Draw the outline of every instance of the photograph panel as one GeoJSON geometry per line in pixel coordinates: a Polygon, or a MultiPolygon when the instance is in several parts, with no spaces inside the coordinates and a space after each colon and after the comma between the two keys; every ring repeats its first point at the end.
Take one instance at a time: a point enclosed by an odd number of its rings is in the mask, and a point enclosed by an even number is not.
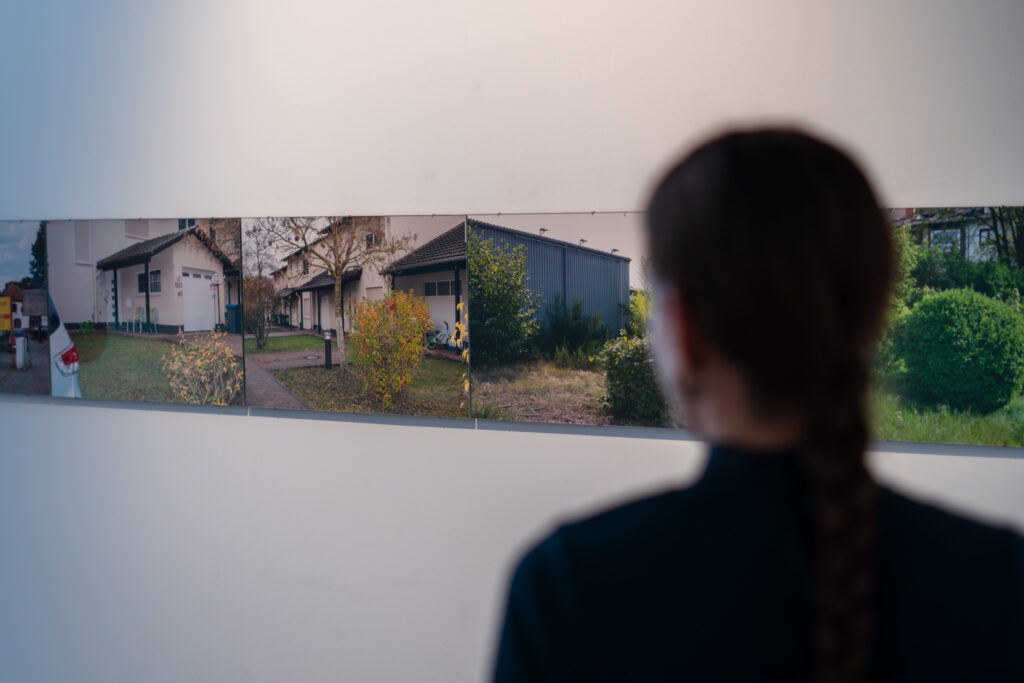
{"type": "Polygon", "coordinates": [[[50,298],[57,325],[51,325],[50,342],[60,361],[55,363],[52,396],[59,397],[209,405],[242,405],[244,395],[241,323],[241,240],[239,219],[187,219],[85,220],[53,221],[46,223],[50,298]]]}
{"type": "Polygon", "coordinates": [[[0,221],[0,345],[0,394],[48,395],[50,391],[50,351],[48,327],[53,321],[47,310],[46,277],[46,223],[37,221],[0,221]]]}
{"type": "Polygon", "coordinates": [[[886,329],[877,353],[875,385],[870,396],[875,437],[882,440],[1024,447],[1024,307],[1020,298],[1024,289],[1024,207],[979,207],[890,209],[888,214],[899,256],[899,266],[886,329]]]}
{"type": "Polygon", "coordinates": [[[669,426],[669,414],[654,377],[646,331],[650,295],[647,277],[642,213],[470,215],[467,220],[470,312],[469,339],[472,361],[472,404],[474,418],[596,425],[669,426]]]}
{"type": "Polygon", "coordinates": [[[242,223],[244,253],[243,318],[246,373],[246,402],[249,406],[280,409],[450,417],[469,417],[468,383],[469,369],[463,320],[467,312],[464,217],[457,215],[425,216],[347,216],[243,218],[242,223]]]}

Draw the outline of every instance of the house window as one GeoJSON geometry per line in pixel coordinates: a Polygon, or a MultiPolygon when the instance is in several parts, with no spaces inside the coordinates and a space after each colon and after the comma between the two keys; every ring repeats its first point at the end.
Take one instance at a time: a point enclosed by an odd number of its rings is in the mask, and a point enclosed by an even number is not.
{"type": "Polygon", "coordinates": [[[929,238],[930,246],[937,247],[948,253],[955,253],[960,251],[961,232],[959,228],[941,229],[932,230],[929,234],[929,238]]]}
{"type": "Polygon", "coordinates": [[[424,282],[424,296],[452,296],[458,292],[455,281],[451,280],[424,282]]]}
{"type": "Polygon", "coordinates": [[[302,265],[302,274],[305,275],[309,274],[309,269],[310,265],[308,260],[303,260],[302,265]]]}
{"type": "Polygon", "coordinates": [[[367,248],[372,248],[378,244],[378,239],[376,233],[366,233],[366,244],[367,248]]]}
{"type": "MultiPolygon", "coordinates": [[[[161,285],[160,270],[151,270],[149,274],[149,289],[150,293],[160,293],[161,289],[161,285]]],[[[146,294],[146,275],[144,271],[137,274],[137,290],[139,294],[146,294]]]]}
{"type": "Polygon", "coordinates": [[[994,231],[990,228],[983,228],[979,230],[979,246],[984,247],[992,243],[994,239],[994,231]]]}
{"type": "Polygon", "coordinates": [[[197,219],[192,218],[188,219],[178,219],[178,230],[180,231],[187,230],[193,228],[197,225],[197,219]]]}

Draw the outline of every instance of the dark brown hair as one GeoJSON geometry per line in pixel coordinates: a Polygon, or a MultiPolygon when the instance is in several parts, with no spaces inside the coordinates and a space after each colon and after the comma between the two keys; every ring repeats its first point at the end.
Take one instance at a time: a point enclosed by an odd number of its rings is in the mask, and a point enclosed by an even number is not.
{"type": "Polygon", "coordinates": [[[892,234],[868,181],[853,160],[830,144],[795,130],[769,129],[729,133],[701,145],[667,173],[651,198],[647,215],[652,269],[658,278],[677,289],[694,326],[743,373],[755,403],[765,411],[788,411],[801,416],[807,426],[799,449],[808,491],[808,508],[815,532],[814,573],[814,668],[817,681],[864,681],[867,677],[873,628],[875,485],[863,461],[868,439],[865,404],[871,353],[882,326],[894,269],[892,234]]]}

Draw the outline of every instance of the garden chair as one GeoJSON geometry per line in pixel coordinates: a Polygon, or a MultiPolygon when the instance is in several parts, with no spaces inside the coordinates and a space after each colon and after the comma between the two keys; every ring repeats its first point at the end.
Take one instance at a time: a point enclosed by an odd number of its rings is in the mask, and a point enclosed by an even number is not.
{"type": "Polygon", "coordinates": [[[158,329],[157,327],[158,321],[158,309],[154,307],[151,311],[150,320],[151,332],[156,334],[158,329]]]}
{"type": "Polygon", "coordinates": [[[133,329],[135,332],[139,332],[143,331],[143,326],[145,319],[145,311],[144,307],[137,307],[136,312],[134,319],[133,329]]]}

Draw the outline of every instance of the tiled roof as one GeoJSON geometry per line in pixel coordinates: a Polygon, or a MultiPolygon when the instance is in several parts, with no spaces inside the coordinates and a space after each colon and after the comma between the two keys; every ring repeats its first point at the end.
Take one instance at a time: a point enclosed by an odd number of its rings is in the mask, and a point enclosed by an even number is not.
{"type": "MultiPolygon", "coordinates": [[[[320,273],[301,285],[292,288],[289,293],[301,291],[307,291],[326,288],[335,286],[335,278],[326,271],[320,273]]],[[[362,268],[354,268],[344,272],[342,278],[342,283],[353,281],[361,278],[362,268]]]]}
{"type": "Polygon", "coordinates": [[[459,261],[464,261],[466,257],[466,248],[463,222],[459,224],[395,261],[387,268],[387,272],[397,272],[421,267],[444,264],[459,261]]]}
{"type": "Polygon", "coordinates": [[[237,269],[230,259],[207,237],[193,228],[181,230],[136,243],[98,261],[96,265],[100,270],[109,270],[143,263],[161,251],[175,244],[187,235],[191,235],[206,247],[224,266],[225,274],[230,275],[237,273],[237,269]]]}
{"type": "Polygon", "coordinates": [[[108,270],[142,263],[157,253],[181,240],[190,230],[169,233],[158,237],[136,243],[102,259],[97,262],[97,267],[102,270],[108,270]]]}

